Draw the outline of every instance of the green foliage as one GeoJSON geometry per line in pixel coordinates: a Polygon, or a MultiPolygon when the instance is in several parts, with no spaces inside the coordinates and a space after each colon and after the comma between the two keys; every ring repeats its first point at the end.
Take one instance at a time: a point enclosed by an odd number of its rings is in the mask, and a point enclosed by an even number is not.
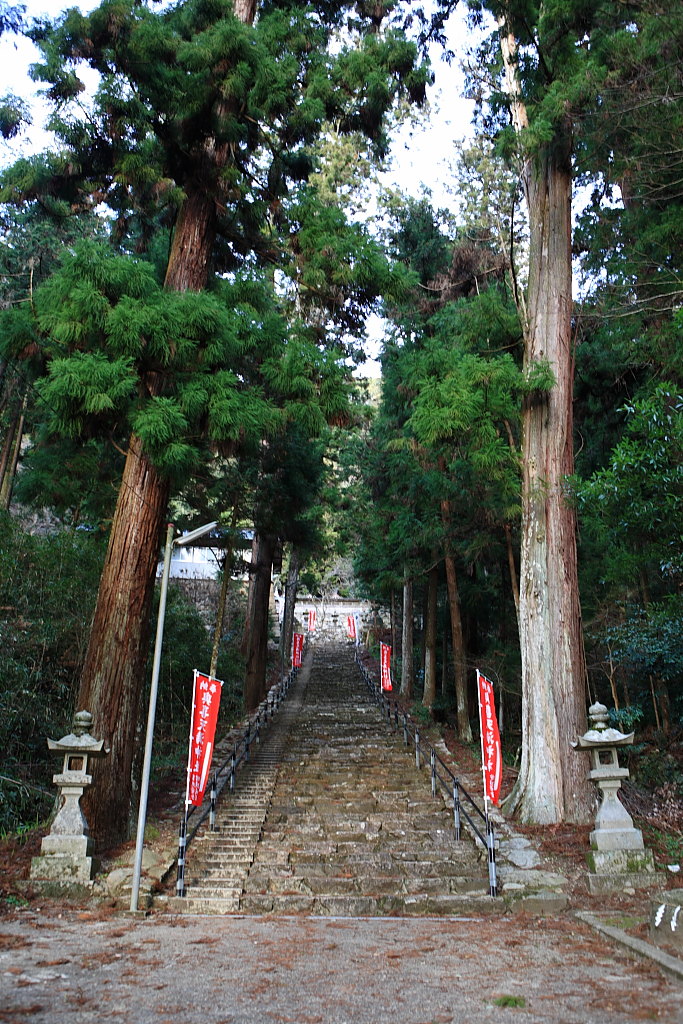
{"type": "Polygon", "coordinates": [[[422,102],[430,71],[419,63],[417,49],[402,32],[387,27],[381,34],[369,30],[377,10],[366,13],[342,3],[291,5],[263,3],[253,24],[242,24],[229,4],[207,5],[199,0],[158,9],[134,0],[120,0],[114,8],[106,1],[85,16],[73,8],[54,21],[37,24],[30,33],[42,52],[33,72],[55,104],[50,126],[59,136],[65,158],[61,167],[53,162],[48,176],[38,160],[6,179],[5,200],[42,192],[49,178],[48,192],[80,205],[91,192],[116,212],[116,238],[149,241],[160,218],[170,216],[193,188],[216,195],[225,215],[218,219],[221,242],[215,253],[218,270],[233,269],[247,251],[269,248],[262,232],[274,211],[279,218],[291,183],[305,179],[312,167],[311,147],[329,124],[341,135],[362,136],[379,153],[386,151],[385,114],[397,98],[422,102]],[[95,70],[100,80],[92,110],[83,111],[81,66],[95,70]],[[353,10],[356,30],[340,46],[337,30],[353,10]]]}
{"type": "Polygon", "coordinates": [[[523,996],[509,995],[502,995],[492,999],[492,1003],[497,1006],[509,1008],[521,1008],[526,1006],[526,1000],[523,996]]]}
{"type": "Polygon", "coordinates": [[[683,601],[680,595],[676,594],[661,602],[649,605],[646,610],[637,609],[624,623],[613,627],[607,633],[615,661],[627,667],[634,677],[644,681],[651,675],[677,684],[683,691],[683,607],[683,601]]]}
{"type": "MultiPolygon", "coordinates": [[[[46,536],[29,535],[4,513],[0,517],[0,641],[4,653],[0,669],[0,740],[4,752],[0,786],[0,831],[14,832],[46,818],[56,797],[51,775],[60,767],[46,748],[46,737],[59,738],[70,731],[74,705],[104,551],[104,537],[88,530],[62,530],[46,536]]],[[[154,750],[156,768],[183,766],[190,720],[193,670],[208,671],[211,654],[211,632],[180,588],[172,584],[169,589],[160,675],[154,750]]],[[[231,638],[226,638],[220,651],[217,675],[224,680],[219,727],[226,729],[241,716],[242,662],[231,638]]]]}
{"type": "MultiPolygon", "coordinates": [[[[181,584],[171,580],[168,592],[160,669],[153,760],[154,771],[161,773],[168,769],[180,770],[185,762],[192,709],[193,671],[208,672],[211,660],[213,623],[205,622],[196,607],[185,593],[181,584]]],[[[219,732],[227,731],[242,715],[243,662],[234,639],[224,638],[219,653],[217,677],[223,681],[218,727],[219,732]]],[[[153,642],[148,661],[148,677],[151,673],[153,642]]],[[[158,608],[158,591],[155,597],[154,613],[155,621],[158,608]]]]}
{"type": "Polygon", "coordinates": [[[629,705],[618,709],[614,708],[609,708],[609,715],[610,725],[625,733],[631,732],[643,718],[643,710],[641,706],[637,705],[629,705]]]}
{"type": "MultiPolygon", "coordinates": [[[[215,293],[168,293],[160,289],[150,264],[114,253],[100,244],[82,243],[34,296],[38,336],[47,361],[47,373],[36,386],[47,428],[44,441],[55,434],[83,441],[109,433],[124,440],[133,429],[160,469],[177,477],[192,470],[205,455],[204,437],[211,442],[252,444],[281,430],[292,420],[312,435],[321,433],[327,419],[341,418],[346,412],[346,388],[336,358],[319,350],[305,332],[293,333],[277,308],[272,293],[252,276],[222,283],[215,293]],[[162,374],[167,382],[163,394],[149,394],[141,385],[150,374],[162,374]]],[[[0,346],[10,356],[37,338],[34,324],[28,318],[19,333],[7,335],[0,346]]]]}
{"type": "Polygon", "coordinates": [[[614,449],[607,466],[593,474],[590,479],[576,486],[580,512],[588,530],[610,539],[610,547],[620,544],[631,554],[631,571],[636,577],[639,570],[654,564],[663,582],[676,580],[680,574],[683,552],[683,399],[671,384],[660,383],[650,394],[630,403],[624,410],[627,416],[625,436],[614,449]]]}
{"type": "Polygon", "coordinates": [[[51,773],[59,767],[47,752],[46,737],[59,738],[70,730],[75,688],[84,654],[104,551],[101,536],[85,531],[64,531],[43,537],[26,534],[4,513],[0,519],[0,643],[4,652],[0,670],[0,740],[3,750],[3,774],[16,781],[14,785],[0,781],[0,827],[13,830],[22,823],[44,817],[54,800],[51,773]]]}

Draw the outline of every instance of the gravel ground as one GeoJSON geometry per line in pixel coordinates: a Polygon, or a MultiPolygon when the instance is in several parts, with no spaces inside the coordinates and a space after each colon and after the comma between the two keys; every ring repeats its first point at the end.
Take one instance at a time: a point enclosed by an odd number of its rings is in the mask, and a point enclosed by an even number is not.
{"type": "Polygon", "coordinates": [[[683,1022],[683,985],[667,978],[653,963],[632,956],[570,916],[540,919],[509,915],[490,919],[419,918],[351,919],[275,917],[174,917],[165,913],[137,919],[105,909],[56,914],[33,907],[0,919],[0,1021],[15,1024],[92,1024],[103,1020],[115,1024],[272,1024],[442,1024],[536,1022],[551,1024],[612,1024],[642,1021],[683,1022]]]}

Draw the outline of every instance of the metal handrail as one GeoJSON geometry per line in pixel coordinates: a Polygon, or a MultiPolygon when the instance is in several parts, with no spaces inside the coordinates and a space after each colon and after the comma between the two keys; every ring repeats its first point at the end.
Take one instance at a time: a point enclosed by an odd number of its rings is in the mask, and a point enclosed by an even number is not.
{"type": "Polygon", "coordinates": [[[466,821],[473,834],[488,852],[489,895],[497,897],[497,888],[494,827],[488,813],[482,810],[459,780],[445,763],[432,745],[424,742],[420,735],[418,723],[401,707],[396,699],[392,701],[381,688],[379,681],[373,678],[362,663],[357,648],[355,659],[370,693],[378,704],[390,727],[398,732],[401,723],[406,746],[412,746],[415,752],[416,767],[420,769],[423,763],[430,765],[432,798],[436,796],[437,786],[441,788],[453,802],[455,840],[460,841],[462,837],[462,818],[466,821]],[[473,813],[481,818],[483,823],[483,834],[463,805],[463,797],[473,813]],[[441,767],[444,774],[440,773],[437,765],[441,767]]]}
{"type": "Polygon", "coordinates": [[[180,824],[177,866],[176,895],[182,897],[186,896],[185,881],[185,867],[188,846],[208,816],[210,831],[216,831],[216,807],[218,798],[228,782],[230,793],[234,793],[237,772],[241,765],[248,763],[253,743],[260,744],[262,732],[274,718],[298,674],[298,667],[294,667],[272,687],[264,699],[236,736],[229,754],[213,771],[208,804],[203,803],[201,807],[186,805],[180,824]],[[195,813],[199,813],[188,835],[188,823],[195,813]]]}

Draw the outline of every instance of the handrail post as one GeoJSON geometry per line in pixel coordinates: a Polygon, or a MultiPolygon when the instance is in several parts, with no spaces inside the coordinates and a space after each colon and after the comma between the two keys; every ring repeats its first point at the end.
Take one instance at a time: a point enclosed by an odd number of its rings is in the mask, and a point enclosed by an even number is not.
{"type": "Polygon", "coordinates": [[[436,795],[436,760],[434,748],[430,748],[430,758],[431,780],[431,789],[433,799],[436,795]]]}
{"type": "Polygon", "coordinates": [[[180,824],[178,849],[177,870],[176,893],[177,897],[185,897],[186,893],[184,880],[185,870],[186,837],[187,829],[187,805],[180,824]]]}
{"type": "Polygon", "coordinates": [[[497,883],[496,870],[495,847],[495,841],[493,825],[487,816],[486,829],[488,856],[489,882],[489,895],[493,897],[497,897],[497,883]]]}
{"type": "Polygon", "coordinates": [[[403,721],[404,741],[406,746],[410,745],[409,744],[408,718],[406,711],[405,711],[403,714],[403,721]]]}
{"type": "Polygon", "coordinates": [[[230,762],[230,783],[229,781],[230,792],[234,793],[235,789],[236,773],[236,749],[233,745],[230,762]]]}
{"type": "Polygon", "coordinates": [[[461,822],[460,807],[459,786],[458,779],[453,779],[453,802],[455,841],[461,841],[461,822]]]}
{"type": "Polygon", "coordinates": [[[250,734],[251,726],[251,720],[247,724],[245,735],[245,760],[248,762],[250,759],[250,746],[251,738],[250,734]]]}
{"type": "Polygon", "coordinates": [[[421,768],[420,747],[419,731],[416,726],[415,735],[415,754],[416,766],[419,770],[421,768]]]}
{"type": "Polygon", "coordinates": [[[210,831],[216,831],[216,811],[217,789],[217,781],[216,774],[214,771],[212,778],[210,793],[210,805],[209,828],[210,831]]]}

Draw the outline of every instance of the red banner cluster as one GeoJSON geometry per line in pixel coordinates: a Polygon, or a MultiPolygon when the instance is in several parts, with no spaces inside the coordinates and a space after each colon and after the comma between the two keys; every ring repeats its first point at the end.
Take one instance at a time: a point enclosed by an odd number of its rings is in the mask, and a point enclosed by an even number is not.
{"type": "Polygon", "coordinates": [[[292,667],[301,667],[304,641],[304,634],[300,633],[293,633],[292,654],[292,667]]]}
{"type": "Polygon", "coordinates": [[[392,691],[391,670],[391,645],[380,643],[381,688],[384,691],[392,691]]]}
{"type": "Polygon", "coordinates": [[[477,670],[477,677],[480,721],[485,798],[489,799],[493,804],[497,804],[499,798],[502,778],[502,754],[498,723],[496,717],[493,684],[477,670]]]}
{"type": "Polygon", "coordinates": [[[349,639],[356,640],[357,636],[356,624],[355,615],[347,615],[347,635],[349,639]]]}
{"type": "Polygon", "coordinates": [[[188,766],[188,778],[186,804],[200,807],[203,800],[212,758],[216,726],[222,687],[221,681],[195,671],[193,698],[193,714],[190,741],[190,754],[188,766]]]}
{"type": "Polygon", "coordinates": [[[316,628],[317,614],[316,609],[311,609],[308,613],[308,632],[314,632],[316,628]]]}

